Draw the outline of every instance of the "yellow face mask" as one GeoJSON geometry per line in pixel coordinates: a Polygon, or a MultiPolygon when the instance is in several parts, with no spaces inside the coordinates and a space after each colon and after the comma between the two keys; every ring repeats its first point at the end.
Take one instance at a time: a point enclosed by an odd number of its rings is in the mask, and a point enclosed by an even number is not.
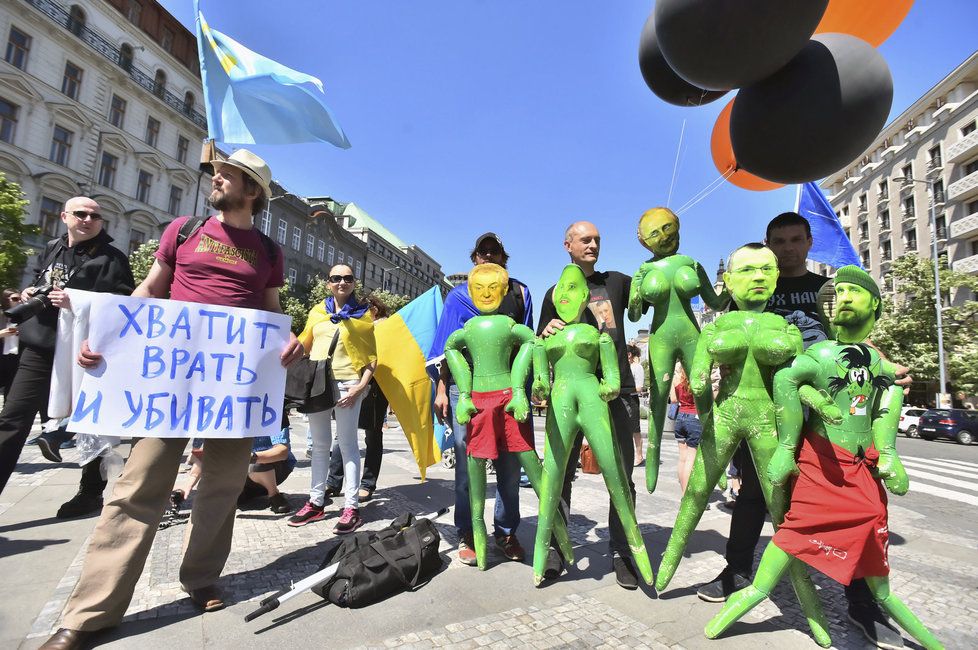
{"type": "Polygon", "coordinates": [[[467,286],[469,294],[476,308],[483,314],[491,314],[497,311],[509,288],[509,277],[507,271],[499,265],[488,263],[475,266],[469,274],[467,286]]]}
{"type": "Polygon", "coordinates": [[[640,219],[638,227],[638,238],[641,244],[657,257],[663,257],[675,254],[678,250],[680,241],[680,227],[678,218],[669,208],[651,208],[644,213],[640,219]]]}

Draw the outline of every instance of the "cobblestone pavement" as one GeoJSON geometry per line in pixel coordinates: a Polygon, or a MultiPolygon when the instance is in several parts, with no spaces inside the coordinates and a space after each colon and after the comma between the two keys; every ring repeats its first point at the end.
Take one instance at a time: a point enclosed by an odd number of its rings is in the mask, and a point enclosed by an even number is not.
{"type": "MultiPolygon", "coordinates": [[[[311,624],[332,638],[331,647],[649,647],[815,647],[788,584],[731,629],[726,638],[711,643],[702,636],[702,627],[718,608],[695,598],[695,585],[713,579],[724,565],[722,556],[730,514],[719,505],[719,491],[704,517],[670,588],[658,596],[650,588],[628,593],[615,586],[606,554],[608,497],[600,477],[580,474],[574,485],[573,512],[569,529],[581,561],[559,580],[543,589],[533,589],[529,567],[503,562],[501,556],[491,554],[489,570],[483,574],[454,560],[457,541],[451,513],[437,521],[448,566],[429,585],[415,593],[397,596],[384,604],[354,611],[321,605],[311,593],[281,608],[293,612],[258,630],[239,621],[261,597],[315,571],[331,541],[340,503],[329,506],[327,520],[299,528],[285,526],[285,517],[260,508],[238,511],[231,555],[220,584],[229,592],[232,614],[200,616],[180,589],[177,579],[185,525],[175,525],[159,532],[124,622],[106,642],[113,647],[141,647],[174,634],[192,639],[191,646],[224,647],[236,638],[235,646],[264,647],[278,639],[296,641],[295,634],[311,624]]],[[[949,647],[974,647],[978,634],[978,570],[973,561],[977,540],[958,536],[954,521],[939,520],[901,506],[895,497],[890,508],[892,588],[949,647]]],[[[429,469],[427,482],[418,483],[416,466],[399,429],[389,430],[379,490],[362,511],[369,529],[378,529],[402,512],[428,513],[453,503],[453,471],[440,464],[429,469]]],[[[662,553],[677,508],[680,490],[673,476],[677,454],[671,439],[664,446],[658,492],[638,495],[637,514],[652,557],[662,553]]],[[[60,579],[46,586],[42,606],[33,610],[24,647],[34,647],[57,627],[65,603],[80,573],[92,520],[74,542],[75,554],[60,579]]],[[[34,445],[27,447],[11,483],[22,495],[47,484],[63,483],[64,500],[72,495],[78,470],[45,462],[34,445]]],[[[841,586],[815,573],[837,648],[865,648],[864,637],[847,622],[841,586]]],[[[311,476],[305,453],[305,424],[296,416],[292,437],[299,466],[284,486],[295,509],[302,504],[311,476]]],[[[537,511],[532,490],[522,490],[520,540],[531,551],[537,511]]],[[[0,507],[0,568],[5,538],[16,534],[19,502],[1,502],[0,507]]],[[[44,547],[21,553],[21,562],[44,562],[44,547]]],[[[772,531],[767,523],[758,556],[772,531]]],[[[633,477],[641,484],[645,470],[637,468],[633,477]]]]}

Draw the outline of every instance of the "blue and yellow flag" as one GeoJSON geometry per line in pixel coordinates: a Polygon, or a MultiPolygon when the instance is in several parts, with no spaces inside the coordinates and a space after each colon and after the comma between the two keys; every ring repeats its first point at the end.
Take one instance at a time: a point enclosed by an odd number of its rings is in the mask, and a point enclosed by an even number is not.
{"type": "Polygon", "coordinates": [[[851,264],[862,267],[861,260],[840,222],[839,218],[817,184],[812,181],[798,186],[796,211],[809,222],[813,243],[808,255],[809,259],[837,268],[851,264]]]}
{"type": "Polygon", "coordinates": [[[377,347],[378,365],[374,376],[388,400],[403,430],[416,459],[422,480],[426,477],[426,469],[437,462],[440,456],[434,434],[431,381],[425,369],[426,353],[430,349],[443,306],[440,289],[436,286],[412,301],[392,316],[376,325],[375,336],[377,347]]]}
{"type": "Polygon", "coordinates": [[[287,144],[303,142],[328,142],[342,148],[350,148],[350,143],[326,104],[322,82],[315,77],[293,70],[254,52],[208,25],[194,0],[201,73],[208,126],[208,138],[230,144],[287,144]]]}

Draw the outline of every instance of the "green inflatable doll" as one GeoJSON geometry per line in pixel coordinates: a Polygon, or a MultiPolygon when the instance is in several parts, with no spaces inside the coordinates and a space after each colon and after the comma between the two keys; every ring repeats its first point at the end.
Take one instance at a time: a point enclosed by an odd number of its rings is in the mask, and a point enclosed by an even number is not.
{"type": "Polygon", "coordinates": [[[875,598],[902,628],[928,649],[941,648],[939,641],[889,588],[887,498],[883,487],[898,496],[907,493],[909,480],[894,446],[903,397],[902,389],[894,384],[894,365],[882,360],[877,351],[864,343],[881,312],[880,290],[869,274],[853,265],[838,270],[834,283],[835,301],[831,322],[836,339],[816,343],[775,376],[773,383],[780,443],[765,471],[771,484],[784,485],[796,474],[790,508],[764,553],[752,585],[733,594],[719,614],[706,626],[706,636],[714,638],[767,597],[796,558],[843,584],[864,577],[875,598]],[[811,414],[805,428],[798,390],[806,385],[827,392],[836,410],[828,420],[818,413],[811,414]]]}
{"type": "MultiPolygon", "coordinates": [[[[460,393],[457,412],[458,424],[468,425],[466,443],[474,544],[478,567],[484,571],[487,566],[487,533],[484,517],[486,482],[486,462],[504,453],[515,454],[538,494],[542,477],[542,465],[534,450],[532,425],[528,420],[529,405],[523,384],[532,361],[534,336],[532,330],[508,317],[496,313],[508,289],[508,274],[504,268],[495,264],[482,264],[473,268],[468,277],[468,289],[474,305],[483,315],[472,318],[450,336],[445,347],[446,359],[460,393]],[[462,351],[466,350],[473,361],[471,367],[462,351]],[[522,377],[514,384],[514,376],[522,377]]],[[[554,533],[561,551],[572,562],[572,549],[565,525],[561,522],[554,533]]]]}

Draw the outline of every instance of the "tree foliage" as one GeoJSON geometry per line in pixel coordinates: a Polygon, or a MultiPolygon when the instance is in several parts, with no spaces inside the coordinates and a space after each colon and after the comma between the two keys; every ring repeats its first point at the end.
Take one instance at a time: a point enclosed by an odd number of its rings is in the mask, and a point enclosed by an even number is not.
{"type": "Polygon", "coordinates": [[[155,260],[155,254],[159,247],[159,240],[150,239],[142,244],[130,254],[129,258],[132,271],[137,286],[146,278],[155,260]]]}
{"type": "MultiPolygon", "coordinates": [[[[884,312],[872,335],[873,342],[892,360],[910,368],[910,373],[915,379],[937,381],[939,376],[933,261],[911,254],[894,260],[891,271],[897,295],[894,300],[884,300],[884,312]]],[[[942,311],[945,356],[948,381],[953,390],[963,390],[972,394],[978,390],[978,301],[969,300],[957,306],[945,306],[942,311]]],[[[960,291],[978,292],[978,277],[948,269],[946,256],[940,256],[940,281],[944,305],[950,305],[950,296],[955,296],[960,291]]]]}
{"type": "Polygon", "coordinates": [[[40,232],[36,225],[26,224],[24,220],[27,213],[26,207],[29,203],[24,197],[19,184],[9,180],[0,172],[0,289],[11,287],[19,290],[21,284],[20,279],[23,268],[29,258],[35,251],[24,245],[25,236],[40,232]]]}

